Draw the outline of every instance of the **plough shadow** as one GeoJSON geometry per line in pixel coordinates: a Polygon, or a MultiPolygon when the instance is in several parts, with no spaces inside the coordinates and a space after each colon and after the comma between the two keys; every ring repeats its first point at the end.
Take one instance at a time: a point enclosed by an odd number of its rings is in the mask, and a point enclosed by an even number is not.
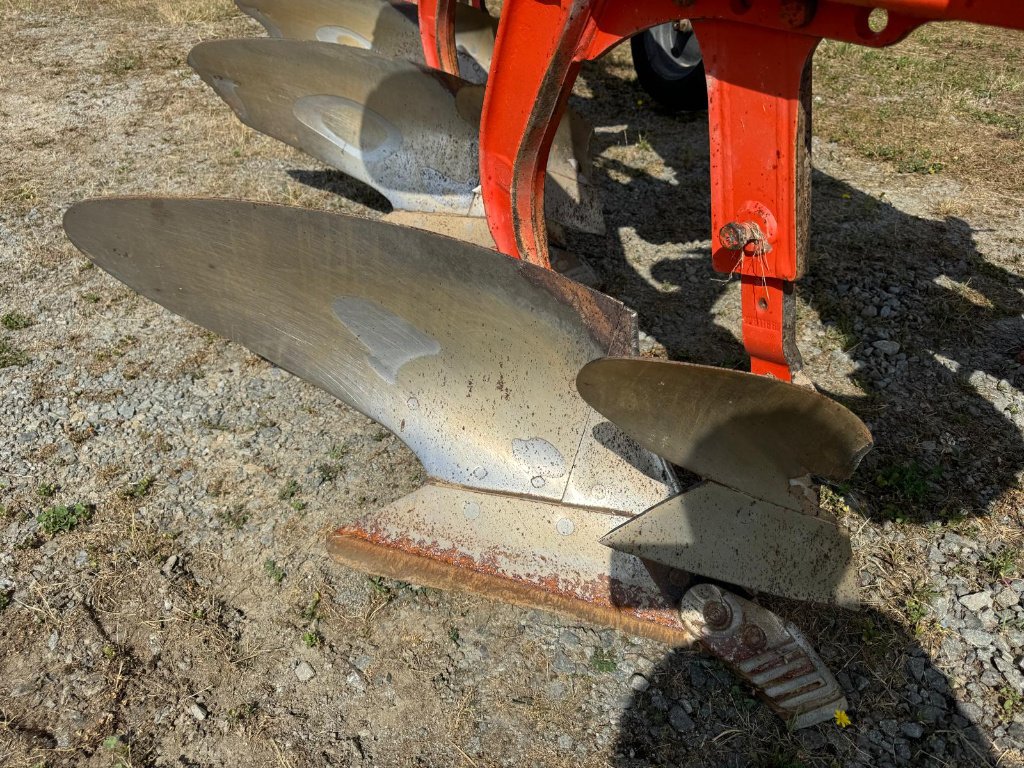
{"type": "MultiPolygon", "coordinates": [[[[820,371],[823,355],[846,362],[843,373],[862,395],[825,391],[860,415],[872,430],[877,445],[848,487],[839,488],[859,513],[874,521],[949,522],[986,514],[988,504],[1016,485],[1024,460],[1021,427],[977,391],[976,371],[1013,382],[1014,360],[1024,329],[1020,277],[983,260],[967,221],[947,215],[942,221],[917,217],[826,174],[814,172],[809,270],[797,289],[824,323],[826,339],[800,339],[806,356],[820,371]],[[904,356],[889,359],[877,352],[874,341],[897,341],[904,356]]],[[[909,765],[997,765],[998,758],[986,735],[961,712],[952,686],[914,635],[879,611],[807,610],[807,605],[776,599],[768,606],[803,629],[847,692],[854,724],[846,731],[830,723],[793,734],[763,706],[754,706],[749,694],[723,666],[693,651],[673,650],[646,675],[650,688],[634,693],[619,725],[613,764],[625,768],[656,765],[748,766],[871,765],[886,759],[909,765]],[[720,726],[718,738],[706,739],[708,721],[720,726]]],[[[711,271],[707,239],[710,229],[707,115],[665,116],[642,106],[622,128],[622,114],[611,109],[645,99],[636,84],[615,77],[601,61],[584,70],[595,98],[571,103],[596,125],[595,157],[624,137],[651,149],[660,159],[642,170],[606,156],[596,163],[596,181],[602,184],[609,235],[603,240],[577,234],[569,245],[590,259],[604,281],[604,290],[638,310],[641,330],[663,346],[672,359],[744,368],[747,358],[737,337],[715,321],[729,285],[711,271]],[[672,253],[647,262],[626,259],[635,238],[672,253]]],[[[951,639],[961,656],[973,653],[958,637],[951,639]]]]}
{"type": "MultiPolygon", "coordinates": [[[[928,219],[915,216],[817,170],[813,176],[811,242],[807,275],[798,284],[798,294],[823,322],[824,334],[800,340],[805,359],[816,374],[826,370],[821,389],[856,412],[873,431],[875,446],[848,487],[840,487],[858,512],[875,521],[950,522],[987,514],[990,503],[1004,491],[1015,488],[1024,465],[1024,416],[998,409],[978,391],[982,372],[1008,389],[1021,389],[1015,361],[1024,337],[1024,279],[984,259],[975,246],[971,226],[961,218],[928,219]],[[901,349],[890,354],[875,346],[878,341],[899,343],[901,349]]],[[[594,163],[604,197],[608,234],[602,238],[573,233],[569,245],[591,261],[603,280],[603,290],[638,310],[640,329],[663,346],[671,359],[745,369],[747,357],[736,335],[717,322],[729,300],[729,280],[711,270],[707,240],[710,229],[706,118],[704,114],[672,118],[643,107],[620,133],[602,132],[602,122],[622,122],[618,112],[602,121],[601,108],[637,101],[636,85],[620,81],[614,98],[599,94],[572,104],[597,126],[595,157],[624,136],[640,137],[659,158],[641,171],[607,156],[594,163]],[[656,257],[630,261],[625,252],[635,242],[659,247],[656,257]]],[[[593,90],[606,90],[614,79],[602,71],[593,90]]]]}

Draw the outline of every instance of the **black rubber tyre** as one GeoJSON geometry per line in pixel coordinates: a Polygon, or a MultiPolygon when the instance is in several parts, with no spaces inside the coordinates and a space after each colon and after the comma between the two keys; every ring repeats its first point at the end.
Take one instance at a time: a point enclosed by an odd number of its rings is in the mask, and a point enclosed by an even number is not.
{"type": "Polygon", "coordinates": [[[687,23],[669,23],[646,30],[634,36],[631,40],[632,59],[642,88],[666,111],[673,112],[706,110],[707,106],[707,92],[703,62],[698,41],[687,23]]]}

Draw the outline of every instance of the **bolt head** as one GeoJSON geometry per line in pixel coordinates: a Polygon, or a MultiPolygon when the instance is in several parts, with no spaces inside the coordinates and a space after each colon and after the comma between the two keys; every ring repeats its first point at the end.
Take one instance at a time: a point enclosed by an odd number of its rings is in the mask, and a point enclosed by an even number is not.
{"type": "Polygon", "coordinates": [[[717,600],[712,600],[705,603],[703,610],[703,615],[706,625],[713,630],[722,630],[729,626],[732,618],[732,612],[728,604],[723,601],[717,600]]]}
{"type": "Polygon", "coordinates": [[[755,624],[745,624],[741,630],[740,636],[743,643],[749,650],[756,651],[763,649],[767,644],[767,638],[766,634],[762,628],[755,624]]]}

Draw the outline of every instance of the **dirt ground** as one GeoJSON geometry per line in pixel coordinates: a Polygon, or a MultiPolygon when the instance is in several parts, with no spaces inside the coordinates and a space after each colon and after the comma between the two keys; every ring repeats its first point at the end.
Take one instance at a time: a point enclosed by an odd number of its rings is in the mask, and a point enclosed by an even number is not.
{"type": "MultiPolygon", "coordinates": [[[[475,597],[368,577],[327,560],[324,533],[367,508],[386,504],[419,486],[423,470],[394,435],[266,362],[140,298],[89,264],[65,239],[59,222],[68,205],[87,196],[137,194],[239,196],[378,217],[389,205],[375,192],[241,126],[184,63],[188,50],[203,39],[261,35],[262,29],[227,6],[208,2],[7,2],[0,1],[0,608],[0,766],[745,766],[1024,765],[1024,581],[1021,574],[1024,446],[1024,223],[1019,188],[989,173],[993,160],[964,144],[967,98],[916,145],[894,132],[891,153],[872,153],[863,129],[847,137],[839,111],[874,108],[860,78],[853,86],[840,73],[860,53],[825,47],[817,104],[824,128],[815,146],[811,271],[800,287],[800,342],[811,380],[868,422],[877,444],[850,484],[828,490],[829,503],[851,529],[867,606],[860,614],[766,599],[765,603],[803,629],[849,693],[851,723],[789,732],[717,663],[699,654],[475,597]]],[[[671,117],[650,108],[623,49],[586,68],[571,104],[595,124],[594,162],[604,194],[608,236],[573,236],[569,245],[594,265],[606,291],[638,310],[647,353],[730,367],[743,367],[736,285],[710,271],[706,117],[671,117]]],[[[1019,148],[1024,102],[1013,67],[992,87],[988,145],[1019,148]]]]}

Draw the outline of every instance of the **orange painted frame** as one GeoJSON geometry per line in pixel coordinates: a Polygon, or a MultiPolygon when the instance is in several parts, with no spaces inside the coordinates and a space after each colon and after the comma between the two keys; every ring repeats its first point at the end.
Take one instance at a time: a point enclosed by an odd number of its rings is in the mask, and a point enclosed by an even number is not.
{"type": "MultiPolygon", "coordinates": [[[[480,148],[482,189],[489,228],[501,252],[550,267],[543,209],[544,180],[549,146],[583,61],[595,59],[638,31],[683,17],[690,18],[701,44],[709,83],[709,128],[711,151],[712,252],[715,269],[741,275],[744,343],[751,356],[751,370],[789,380],[801,364],[794,340],[793,282],[804,273],[810,193],[810,64],[814,49],[823,37],[878,47],[895,44],[923,22],[956,19],[1024,30],[1024,3],[1012,8],[993,0],[656,0],[505,0],[483,109],[480,148]],[[740,246],[722,241],[722,229],[728,224],[757,225],[757,237],[740,246]],[[876,7],[888,12],[885,25],[876,31],[870,17],[876,7]]],[[[454,46],[454,0],[420,0],[422,34],[436,50],[454,46]]]]}

